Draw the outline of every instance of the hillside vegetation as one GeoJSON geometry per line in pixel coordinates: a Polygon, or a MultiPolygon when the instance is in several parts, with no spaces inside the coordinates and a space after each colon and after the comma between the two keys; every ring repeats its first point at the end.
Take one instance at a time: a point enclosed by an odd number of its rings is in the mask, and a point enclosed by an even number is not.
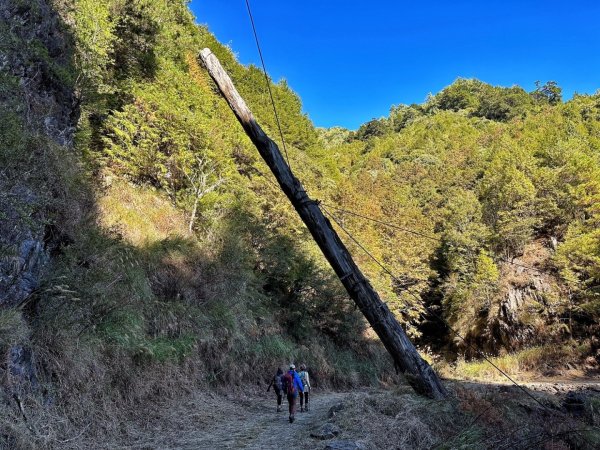
{"type": "MultiPolygon", "coordinates": [[[[428,321],[436,321],[424,308],[436,309],[466,339],[493,353],[558,339],[592,336],[598,316],[598,212],[600,97],[583,95],[563,104],[557,83],[547,82],[529,94],[519,87],[499,88],[474,80],[459,80],[421,105],[393,107],[388,118],[371,121],[352,134],[340,129],[319,133],[302,113],[300,100],[283,81],[273,85],[292,165],[313,196],[344,209],[408,229],[412,234],[342,213],[345,226],[396,275],[393,280],[355,247],[355,254],[380,291],[415,337],[423,336],[428,321]]],[[[153,1],[122,6],[113,1],[102,7],[80,2],[66,19],[73,22],[78,51],[74,58],[84,76],[80,81],[83,101],[79,140],[93,170],[102,177],[112,174],[141,186],[151,186],[165,194],[186,217],[189,229],[203,243],[226,230],[228,239],[252,234],[247,250],[264,261],[253,265],[253,275],[261,273],[268,278],[261,288],[269,295],[295,306],[343,296],[315,252],[306,232],[278,192],[261,161],[195,58],[198,48],[208,46],[220,58],[268,133],[277,137],[274,119],[259,69],[243,66],[203,28],[194,26],[185,5],[168,5],[153,1]],[[105,36],[100,40],[85,24],[99,25],[105,36]]],[[[468,350],[447,330],[435,339],[461,352],[468,350]]]]}
{"type": "MultiPolygon", "coordinates": [[[[10,0],[0,5],[0,207],[0,348],[6,356],[1,438],[10,446],[55,446],[87,426],[87,435],[119,432],[118,414],[132,405],[177,396],[197,386],[226,390],[252,390],[278,366],[292,360],[307,362],[317,384],[342,387],[398,381],[388,357],[340,285],[195,56],[206,46],[219,58],[266,132],[277,140],[278,132],[261,70],[239,64],[232,52],[194,19],[183,0],[10,0]]],[[[564,103],[556,83],[539,84],[536,90],[494,87],[476,80],[460,79],[422,104],[392,107],[389,117],[372,120],[356,130],[317,130],[302,110],[301,100],[284,81],[271,82],[293,171],[311,193],[395,276],[391,276],[351,242],[347,242],[361,267],[421,348],[428,348],[440,366],[460,360],[449,371],[461,370],[479,349],[500,357],[527,349],[521,360],[527,370],[562,368],[566,362],[593,371],[599,363],[600,283],[600,95],[578,95],[564,103]],[[395,229],[334,208],[393,224],[395,229]],[[566,355],[562,363],[549,355],[566,355]]]]}
{"type": "Polygon", "coordinates": [[[388,298],[401,309],[408,302],[435,312],[405,317],[426,343],[433,333],[442,335],[441,345],[475,357],[473,347],[496,354],[529,346],[562,343],[574,340],[598,348],[599,280],[600,118],[600,95],[577,95],[569,102],[561,102],[560,88],[550,81],[529,94],[520,88],[493,87],[476,80],[460,79],[421,105],[392,107],[389,117],[366,123],[342,144],[331,147],[329,152],[347,157],[346,175],[333,199],[345,209],[408,229],[408,232],[372,223],[342,212],[346,224],[396,275],[394,280],[379,277],[381,288],[391,291],[388,298]],[[466,342],[449,330],[440,331],[439,314],[466,342]]]}

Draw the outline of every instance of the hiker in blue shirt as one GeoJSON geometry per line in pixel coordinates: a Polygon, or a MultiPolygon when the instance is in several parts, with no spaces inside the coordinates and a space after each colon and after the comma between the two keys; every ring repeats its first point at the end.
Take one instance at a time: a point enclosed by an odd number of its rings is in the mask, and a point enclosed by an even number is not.
{"type": "Polygon", "coordinates": [[[284,392],[286,393],[289,407],[289,422],[292,423],[295,419],[296,405],[296,401],[299,392],[304,392],[303,384],[298,374],[296,373],[294,364],[290,364],[290,370],[284,375],[283,382],[284,392]]]}

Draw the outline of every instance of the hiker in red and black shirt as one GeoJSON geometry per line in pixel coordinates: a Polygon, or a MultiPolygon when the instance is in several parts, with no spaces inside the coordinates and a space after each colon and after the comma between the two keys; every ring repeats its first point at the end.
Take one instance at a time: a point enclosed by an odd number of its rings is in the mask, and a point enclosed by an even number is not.
{"type": "Polygon", "coordinates": [[[294,364],[290,364],[290,370],[284,375],[283,382],[283,388],[285,393],[286,393],[289,406],[289,422],[292,423],[295,419],[296,406],[296,402],[299,392],[303,392],[303,385],[301,380],[298,374],[296,373],[294,364]]]}
{"type": "Polygon", "coordinates": [[[267,392],[269,392],[270,388],[273,387],[277,397],[277,412],[281,412],[281,408],[283,393],[283,378],[284,376],[282,368],[278,368],[276,374],[271,381],[268,387],[267,392]]]}

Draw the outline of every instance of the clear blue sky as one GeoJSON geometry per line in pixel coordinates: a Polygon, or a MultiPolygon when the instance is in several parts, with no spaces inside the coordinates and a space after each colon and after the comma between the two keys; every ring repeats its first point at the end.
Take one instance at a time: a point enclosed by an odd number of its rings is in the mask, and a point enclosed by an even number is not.
{"type": "MultiPolygon", "coordinates": [[[[353,129],[374,117],[386,116],[392,104],[423,102],[428,93],[436,93],[459,77],[474,77],[491,84],[507,86],[517,84],[531,91],[536,80],[556,80],[562,88],[565,98],[570,98],[574,92],[593,93],[600,88],[600,0],[543,1],[535,0],[473,1],[466,0],[426,1],[380,0],[364,1],[342,0],[306,0],[300,1],[250,0],[269,74],[276,80],[284,77],[302,99],[305,111],[317,126],[342,126],[353,129]]],[[[221,42],[229,44],[243,64],[260,63],[244,0],[192,0],[190,4],[199,23],[206,24],[221,42]]]]}

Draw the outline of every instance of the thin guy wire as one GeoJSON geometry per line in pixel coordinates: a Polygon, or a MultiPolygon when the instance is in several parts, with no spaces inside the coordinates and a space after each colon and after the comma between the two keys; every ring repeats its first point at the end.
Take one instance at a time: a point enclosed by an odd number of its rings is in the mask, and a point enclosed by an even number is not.
{"type": "MultiPolygon", "coordinates": [[[[442,239],[403,227],[360,214],[346,209],[320,202],[322,206],[337,210],[360,218],[384,225],[385,226],[396,229],[440,243],[442,239]]],[[[498,259],[511,265],[538,272],[539,273],[549,275],[553,275],[546,271],[511,261],[505,258],[499,257],[498,259]]],[[[274,184],[266,175],[259,170],[255,168],[258,173],[266,179],[269,183],[274,184]]]]}
{"type": "MultiPolygon", "coordinates": [[[[345,209],[331,205],[323,204],[326,206],[333,209],[361,218],[393,228],[415,235],[437,242],[441,242],[440,238],[425,234],[406,228],[370,217],[345,209]]],[[[506,263],[526,269],[539,272],[543,274],[552,275],[545,271],[532,267],[511,261],[508,258],[498,257],[498,259],[506,263]]]]}
{"type": "Polygon", "coordinates": [[[283,134],[282,129],[277,111],[266,68],[257,32],[250,5],[249,0],[245,0],[254,35],[258,51],[263,69],[265,80],[272,104],[277,125],[289,168],[291,171],[291,166],[283,134]]]}
{"type": "Polygon", "coordinates": [[[366,216],[360,214],[352,211],[341,208],[331,205],[322,203],[324,206],[361,218],[393,228],[415,235],[431,240],[438,242],[441,242],[438,238],[396,225],[366,216]]]}
{"type": "Polygon", "coordinates": [[[253,166],[249,166],[253,169],[261,176],[270,184],[280,190],[281,190],[281,188],[278,184],[273,181],[265,174],[259,169],[256,167],[252,165],[253,166]]]}
{"type": "MultiPolygon", "coordinates": [[[[249,2],[249,0],[245,0],[253,31],[271,101],[279,132],[288,165],[291,171],[291,166],[280,122],[271,88],[254,21],[249,2]]],[[[424,306],[427,311],[439,320],[443,322],[448,328],[452,332],[462,340],[473,350],[481,354],[484,360],[494,367],[504,376],[525,393],[544,408],[548,408],[527,391],[497,366],[488,359],[481,351],[470,344],[447,323],[444,319],[428,308],[424,306]]],[[[388,274],[399,283],[399,279],[388,269],[382,264],[339,223],[334,216],[323,208],[323,209],[354,242],[388,274]]],[[[354,215],[369,220],[419,236],[440,242],[439,239],[411,230],[407,229],[388,223],[329,205],[331,207],[354,215]]],[[[500,259],[510,264],[543,273],[543,271],[504,259],[500,259]]],[[[417,295],[408,289],[404,290],[414,296],[417,300],[422,301],[417,295]]]]}
{"type": "Polygon", "coordinates": [[[356,239],[342,226],[335,216],[326,209],[325,205],[321,204],[323,211],[332,218],[337,225],[349,236],[351,240],[365,252],[376,264],[396,281],[399,282],[401,281],[386,267],[373,255],[356,239]]]}
{"type": "MultiPolygon", "coordinates": [[[[548,407],[542,403],[534,396],[530,393],[505,372],[490,360],[486,356],[483,352],[471,344],[460,334],[449,325],[447,321],[429,308],[423,304],[425,310],[447,326],[449,330],[463,341],[469,348],[477,353],[488,363],[502,374],[506,378],[541,406],[546,409],[548,407]]],[[[340,223],[335,216],[330,213],[324,206],[323,209],[342,230],[347,235],[372,259],[387,273],[395,280],[398,280],[389,269],[388,269],[380,262],[348,231],[340,223]]],[[[409,289],[405,289],[404,291],[412,295],[420,302],[423,300],[420,297],[409,289]]]]}

